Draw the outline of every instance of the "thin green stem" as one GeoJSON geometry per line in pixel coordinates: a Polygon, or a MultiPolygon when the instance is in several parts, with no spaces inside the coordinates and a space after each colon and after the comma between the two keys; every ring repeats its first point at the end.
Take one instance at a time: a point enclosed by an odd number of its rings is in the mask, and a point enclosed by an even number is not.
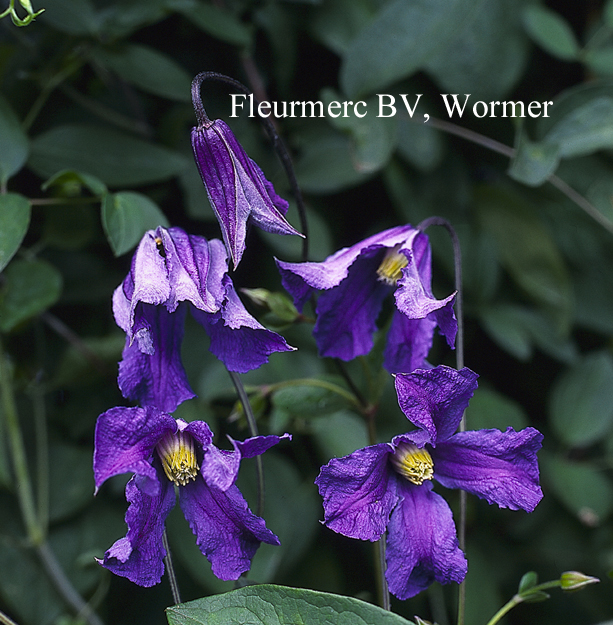
{"type": "Polygon", "coordinates": [[[45,405],[44,394],[38,379],[34,383],[31,394],[32,400],[36,434],[37,480],[38,521],[43,535],[47,535],[47,530],[49,518],[49,455],[48,434],[45,405]]]}
{"type": "Polygon", "coordinates": [[[496,614],[490,619],[486,625],[494,625],[500,621],[508,612],[521,603],[531,598],[530,596],[551,588],[560,587],[561,585],[560,579],[537,585],[523,592],[517,594],[496,612],[496,614]]]}
{"type": "MultiPolygon", "coordinates": [[[[256,420],[247,394],[238,373],[227,370],[231,378],[243,407],[244,412],[246,417],[251,436],[253,437],[258,436],[258,430],[256,420]]],[[[257,486],[257,516],[262,516],[264,508],[264,493],[265,489],[263,467],[261,455],[255,457],[256,464],[257,486]]]]}
{"type": "Polygon", "coordinates": [[[36,198],[28,200],[32,206],[57,206],[76,205],[100,203],[101,199],[100,197],[76,197],[74,198],[36,198]]]}
{"type": "Polygon", "coordinates": [[[166,553],[165,558],[166,571],[170,584],[174,605],[181,603],[180,592],[172,560],[166,529],[165,528],[163,535],[163,545],[166,553]]]}
{"type": "Polygon", "coordinates": [[[0,611],[0,623],[2,623],[2,625],[17,625],[17,623],[8,617],[4,612],[0,611]]]}
{"type": "Polygon", "coordinates": [[[20,428],[12,381],[12,367],[4,353],[0,342],[0,387],[3,411],[5,416],[12,459],[16,482],[16,489],[19,502],[28,537],[33,544],[38,545],[43,541],[43,535],[36,514],[36,507],[34,499],[32,485],[29,474],[24,444],[20,428]]]}

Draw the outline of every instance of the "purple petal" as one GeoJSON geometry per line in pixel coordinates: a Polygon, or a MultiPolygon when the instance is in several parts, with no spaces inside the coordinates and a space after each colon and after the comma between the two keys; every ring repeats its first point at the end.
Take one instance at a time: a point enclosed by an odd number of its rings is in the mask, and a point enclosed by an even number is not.
{"type": "Polygon", "coordinates": [[[377,540],[384,532],[388,523],[390,513],[398,499],[396,492],[396,477],[389,467],[387,458],[393,449],[389,444],[383,443],[358,450],[347,456],[333,459],[326,465],[321,468],[320,473],[315,482],[324,501],[324,523],[332,530],[349,537],[373,541],[377,540]]]}
{"type": "Polygon", "coordinates": [[[430,315],[423,319],[410,319],[400,312],[395,310],[387,337],[387,342],[384,354],[384,368],[391,373],[408,373],[419,368],[424,368],[425,360],[432,345],[436,320],[430,315]]]}
{"type": "Polygon", "coordinates": [[[337,286],[321,294],[317,303],[317,320],[313,332],[321,357],[336,357],[346,361],[368,353],[373,345],[373,335],[376,329],[376,321],[386,295],[390,293],[390,287],[377,279],[376,271],[382,259],[382,250],[378,248],[368,248],[350,267],[346,278],[337,286]]]}
{"type": "Polygon", "coordinates": [[[245,248],[246,226],[250,218],[264,230],[280,234],[299,234],[287,221],[284,216],[287,211],[288,203],[277,195],[259,167],[249,158],[227,125],[221,120],[216,120],[207,127],[202,126],[192,129],[191,135],[192,145],[196,163],[213,209],[221,227],[224,241],[233,259],[235,267],[239,263],[245,248]]]}
{"type": "Polygon", "coordinates": [[[106,480],[115,475],[131,472],[143,477],[139,487],[149,495],[157,495],[161,489],[157,474],[150,461],[156,444],[168,431],[176,431],[177,427],[175,419],[153,407],[142,408],[138,407],[117,407],[109,410],[99,416],[96,424],[93,466],[96,489],[106,480]]]}
{"type": "Polygon", "coordinates": [[[126,498],[130,504],[125,517],[128,528],[127,535],[113,544],[99,563],[115,574],[124,577],[141,586],[150,587],[160,582],[164,571],[163,559],[166,554],[162,541],[165,520],[175,503],[175,493],[172,484],[167,480],[162,480],[160,493],[152,497],[139,489],[138,478],[134,477],[126,484],[126,498]]]}
{"type": "Polygon", "coordinates": [[[477,387],[477,375],[466,367],[459,371],[443,365],[428,370],[420,369],[408,374],[398,374],[395,379],[395,385],[401,410],[410,421],[419,428],[426,430],[430,438],[430,442],[434,447],[440,442],[447,440],[456,430],[469,401],[477,387]]]}
{"type": "Polygon", "coordinates": [[[349,268],[364,250],[372,246],[390,248],[402,243],[413,229],[411,225],[405,225],[386,230],[370,237],[350,247],[341,249],[322,262],[289,263],[275,260],[280,271],[284,288],[293,296],[296,307],[301,310],[313,290],[327,290],[337,286],[347,277],[349,268]]]}
{"type": "Polygon", "coordinates": [[[198,479],[180,489],[180,506],[196,538],[199,548],[211,564],[213,573],[222,580],[234,580],[250,568],[252,559],[260,543],[264,542],[275,545],[280,544],[278,538],[266,528],[264,520],[254,515],[249,509],[237,486],[232,486],[225,492],[215,488],[209,488],[204,481],[198,479]]]}
{"type": "Polygon", "coordinates": [[[522,509],[531,512],[542,498],[542,492],[539,486],[539,472],[537,458],[537,452],[541,447],[543,435],[535,429],[529,427],[517,433],[510,427],[504,432],[497,430],[483,430],[458,433],[432,451],[436,479],[447,488],[459,488],[474,494],[488,501],[513,510],[522,509]]]}
{"type": "Polygon", "coordinates": [[[209,350],[232,371],[243,373],[255,369],[268,362],[269,355],[276,352],[292,351],[296,349],[288,345],[284,338],[278,334],[265,328],[247,312],[233,287],[230,277],[226,276],[225,282],[227,287],[226,298],[221,312],[211,315],[192,309],[193,316],[205,329],[211,340],[209,350]]]}
{"type": "Polygon", "coordinates": [[[118,385],[124,397],[137,401],[144,406],[154,406],[166,412],[173,412],[182,402],[195,396],[189,384],[181,359],[181,343],[183,338],[184,322],[186,310],[184,305],[171,315],[163,306],[141,305],[142,319],[148,329],[147,334],[150,340],[150,353],[141,353],[140,343],[131,344],[127,336],[122,360],[119,364],[118,385]]]}
{"type": "Polygon", "coordinates": [[[221,450],[212,445],[207,449],[202,462],[201,473],[206,483],[210,486],[225,491],[235,482],[242,458],[250,458],[261,454],[282,440],[286,438],[291,440],[291,435],[285,434],[281,437],[274,435],[253,437],[242,441],[236,441],[228,437],[233,447],[232,451],[221,450]]]}
{"type": "Polygon", "coordinates": [[[386,575],[390,591],[399,599],[404,600],[414,596],[436,581],[444,584],[452,582],[460,583],[466,575],[467,565],[464,555],[459,548],[452,513],[444,499],[432,491],[431,481],[418,486],[399,480],[398,493],[402,499],[392,513],[388,528],[387,549],[387,568],[386,575]]]}
{"type": "Polygon", "coordinates": [[[213,438],[213,434],[210,429],[207,423],[203,421],[193,421],[189,423],[184,422],[182,419],[178,419],[177,422],[179,430],[189,433],[194,439],[202,451],[206,451],[211,446],[213,438]]]}

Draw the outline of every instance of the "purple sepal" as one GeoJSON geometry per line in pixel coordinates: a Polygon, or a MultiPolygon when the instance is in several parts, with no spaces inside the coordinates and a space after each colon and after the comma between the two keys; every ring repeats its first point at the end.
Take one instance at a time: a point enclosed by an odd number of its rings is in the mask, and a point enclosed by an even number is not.
{"type": "Polygon", "coordinates": [[[489,430],[469,431],[458,433],[432,451],[437,481],[447,488],[459,488],[485,499],[488,503],[515,510],[523,509],[531,513],[542,498],[542,493],[539,483],[539,474],[537,452],[541,447],[543,435],[535,429],[530,427],[518,432],[509,427],[505,432],[493,429],[489,430]]]}
{"type": "Polygon", "coordinates": [[[210,338],[210,351],[225,364],[228,370],[243,373],[255,369],[268,362],[269,355],[276,352],[292,351],[296,349],[286,343],[284,338],[276,333],[267,329],[248,313],[238,296],[229,277],[225,275],[226,297],[222,309],[214,314],[209,314],[193,309],[192,313],[196,321],[203,326],[210,338]]]}
{"type": "Polygon", "coordinates": [[[130,472],[140,475],[139,488],[149,496],[157,496],[160,491],[160,482],[156,470],[151,464],[151,460],[155,446],[160,439],[169,431],[175,432],[177,428],[175,419],[153,407],[117,407],[109,410],[99,416],[95,427],[95,444],[93,466],[96,490],[100,487],[103,482],[114,475],[130,472]]]}
{"type": "Polygon", "coordinates": [[[247,223],[252,222],[265,231],[280,234],[300,234],[284,219],[289,204],[278,195],[257,164],[249,158],[225,122],[218,119],[207,125],[200,126],[192,129],[191,138],[195,160],[212,207],[217,217],[226,246],[232,256],[234,267],[238,265],[245,249],[247,223]]]}
{"type": "Polygon", "coordinates": [[[388,462],[389,455],[393,452],[393,447],[386,442],[358,450],[342,458],[334,458],[321,468],[320,473],[315,482],[324,501],[324,522],[330,529],[349,537],[372,541],[377,540],[385,531],[390,513],[398,499],[396,492],[396,477],[392,472],[388,462]]]}
{"type": "Polygon", "coordinates": [[[167,481],[162,482],[159,494],[152,496],[141,491],[141,485],[137,475],[126,484],[126,498],[130,504],[126,513],[125,520],[128,527],[127,535],[114,543],[106,552],[103,560],[97,560],[100,564],[115,574],[124,577],[141,586],[150,587],[160,582],[164,569],[163,559],[166,554],[163,544],[163,538],[165,520],[175,503],[175,493],[172,484],[167,481]]]}
{"type": "Polygon", "coordinates": [[[274,545],[280,545],[278,538],[266,528],[264,520],[252,513],[237,487],[233,486],[224,491],[209,486],[200,479],[188,484],[180,489],[180,504],[186,519],[196,537],[196,541],[201,551],[211,564],[213,573],[221,580],[236,580],[243,573],[250,569],[252,559],[260,543],[264,542],[274,545]]]}
{"type": "Polygon", "coordinates": [[[400,408],[411,423],[426,431],[430,438],[429,442],[434,446],[448,439],[456,430],[469,401],[477,387],[478,375],[466,367],[459,371],[449,367],[442,365],[432,369],[419,369],[407,374],[398,374],[394,380],[400,408]]]}
{"type": "Polygon", "coordinates": [[[179,404],[195,396],[189,384],[181,359],[181,345],[183,337],[186,308],[182,305],[172,315],[163,307],[146,304],[141,307],[143,318],[147,318],[148,328],[147,336],[151,339],[151,353],[143,353],[136,342],[131,344],[128,336],[119,365],[118,384],[123,396],[137,402],[142,406],[154,406],[166,412],[173,412],[179,404]]]}
{"type": "Polygon", "coordinates": [[[444,499],[431,490],[432,486],[431,482],[424,482],[420,487],[404,482],[399,482],[398,493],[401,500],[393,511],[389,522],[386,555],[388,564],[386,574],[390,591],[401,600],[409,599],[425,589],[435,580],[443,584],[453,582],[460,583],[465,577],[467,570],[467,563],[463,553],[459,548],[452,513],[444,499]]]}
{"type": "Polygon", "coordinates": [[[423,319],[410,319],[398,311],[394,311],[392,322],[387,337],[387,342],[384,352],[384,368],[391,373],[408,373],[419,368],[424,368],[426,358],[432,344],[434,332],[437,323],[432,314],[423,319]]]}

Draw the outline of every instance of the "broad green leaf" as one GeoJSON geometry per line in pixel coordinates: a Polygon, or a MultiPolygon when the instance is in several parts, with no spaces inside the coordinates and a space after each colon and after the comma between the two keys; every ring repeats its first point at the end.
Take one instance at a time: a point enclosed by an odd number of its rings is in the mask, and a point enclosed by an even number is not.
{"type": "Polygon", "coordinates": [[[4,271],[5,282],[0,293],[0,331],[9,332],[19,324],[43,312],[56,303],[61,294],[62,284],[62,276],[52,264],[42,260],[29,261],[23,260],[16,260],[4,271]]]}
{"type": "Polygon", "coordinates": [[[537,573],[533,571],[529,571],[523,575],[520,581],[518,588],[518,593],[524,592],[532,588],[537,585],[538,581],[538,577],[537,573]]]}
{"type": "Polygon", "coordinates": [[[394,0],[384,6],[373,21],[360,31],[346,50],[341,68],[340,81],[344,92],[352,98],[373,92],[410,75],[421,68],[427,61],[447,45],[448,39],[474,17],[482,4],[482,0],[415,0],[411,2],[404,0],[394,0]]]}
{"type": "Polygon", "coordinates": [[[521,132],[516,152],[510,163],[508,173],[512,178],[529,186],[538,186],[544,183],[556,170],[560,160],[559,149],[558,145],[545,142],[532,142],[521,132]]]}
{"type": "Polygon", "coordinates": [[[523,19],[526,30],[533,40],[545,50],[556,57],[565,60],[573,60],[577,58],[580,47],[570,26],[562,16],[556,12],[543,6],[532,4],[523,10],[523,19]]]}
{"type": "Polygon", "coordinates": [[[35,172],[45,179],[56,174],[59,170],[72,169],[93,175],[112,187],[131,187],[166,180],[181,173],[188,165],[189,161],[181,155],[157,144],[151,143],[116,130],[97,126],[80,124],[71,124],[53,128],[34,138],[29,164],[35,172]]]}
{"type": "Polygon", "coordinates": [[[0,185],[5,186],[9,178],[19,171],[23,166],[27,160],[29,148],[28,141],[28,137],[22,129],[21,124],[8,102],[0,95],[0,185]]]}
{"type": "Polygon", "coordinates": [[[0,194],[0,272],[4,269],[19,248],[27,232],[29,226],[31,213],[31,206],[28,200],[24,197],[17,194],[10,193],[6,194],[0,194]]]}
{"type": "Polygon", "coordinates": [[[103,196],[107,191],[107,187],[103,182],[94,176],[81,172],[73,170],[63,170],[55,174],[42,184],[41,187],[45,191],[51,188],[59,189],[62,195],[68,197],[72,197],[80,195],[85,187],[93,196],[103,196]]]}
{"type": "Polygon", "coordinates": [[[105,233],[115,256],[120,256],[133,248],[140,240],[146,231],[160,226],[169,227],[168,221],[157,205],[144,194],[128,191],[105,195],[102,205],[102,222],[105,233]]]}
{"type": "Polygon", "coordinates": [[[270,585],[257,585],[240,589],[224,594],[205,598],[167,608],[166,613],[170,625],[225,625],[229,623],[239,623],[243,625],[284,625],[301,623],[307,625],[399,625],[412,625],[410,622],[395,614],[379,607],[354,598],[309,590],[270,585]]]}
{"type": "Polygon", "coordinates": [[[417,117],[415,121],[400,116],[397,127],[396,150],[409,163],[422,172],[428,172],[433,170],[440,164],[444,153],[442,134],[417,117]]]}
{"type": "Polygon", "coordinates": [[[106,5],[99,14],[100,22],[100,29],[106,40],[113,40],[124,39],[133,32],[145,26],[159,21],[168,15],[167,0],[130,0],[130,2],[123,2],[106,5]]]}
{"type": "Polygon", "coordinates": [[[357,449],[365,447],[369,444],[367,428],[364,419],[349,411],[343,410],[330,415],[323,419],[317,419],[310,421],[315,440],[322,454],[326,459],[348,455],[357,449]]]}
{"type": "Polygon", "coordinates": [[[539,452],[539,462],[543,476],[543,483],[548,486],[571,513],[588,526],[596,526],[606,519],[613,509],[613,485],[601,469],[588,463],[570,461],[544,452],[539,452]]]}
{"type": "Polygon", "coordinates": [[[500,98],[509,93],[521,77],[528,59],[529,42],[523,30],[518,14],[517,0],[485,0],[473,20],[450,37],[445,47],[425,62],[425,70],[436,82],[442,91],[449,93],[470,93],[475,99],[488,101],[500,98]]]}
{"type": "Polygon", "coordinates": [[[479,217],[483,227],[498,243],[501,261],[515,282],[536,302],[543,306],[558,323],[560,328],[565,328],[569,324],[573,304],[571,282],[563,259],[552,237],[534,210],[517,195],[511,191],[500,188],[490,188],[481,190],[478,201],[479,217]]]}
{"type": "Polygon", "coordinates": [[[571,446],[587,446],[600,440],[613,430],[613,358],[607,353],[600,352],[590,354],[558,378],[552,390],[549,411],[552,427],[559,438],[565,443],[571,446]]]}
{"type": "Polygon", "coordinates": [[[587,67],[594,72],[602,76],[609,76],[613,75],[613,45],[608,45],[599,48],[586,50],[583,60],[587,67]]]}
{"type": "Polygon", "coordinates": [[[528,425],[527,415],[519,404],[499,393],[488,388],[480,387],[475,392],[466,411],[466,419],[469,430],[496,428],[504,431],[508,427],[513,427],[517,432],[528,425]]]}
{"type": "Polygon", "coordinates": [[[600,149],[613,147],[613,96],[600,96],[592,99],[577,107],[560,120],[552,127],[544,138],[545,142],[558,146],[560,156],[564,158],[586,155],[600,149]]]}
{"type": "Polygon", "coordinates": [[[274,392],[271,399],[273,405],[296,416],[307,418],[313,418],[331,414],[336,412],[343,408],[351,406],[349,399],[350,393],[341,382],[339,378],[329,377],[325,379],[305,379],[288,381],[287,385],[274,392]]]}
{"type": "Polygon", "coordinates": [[[93,52],[93,58],[102,66],[114,72],[127,82],[132,84],[149,93],[181,102],[191,102],[191,76],[175,61],[167,55],[150,47],[138,44],[125,44],[116,48],[99,48],[93,52]]]}
{"type": "Polygon", "coordinates": [[[180,13],[194,25],[208,34],[222,41],[239,46],[246,47],[252,42],[252,33],[250,27],[241,21],[230,12],[215,5],[195,0],[171,0],[166,4],[171,8],[180,13]]]}
{"type": "Polygon", "coordinates": [[[54,0],[45,4],[45,12],[37,19],[44,23],[48,24],[57,30],[72,35],[96,35],[100,27],[100,17],[96,12],[92,0],[54,0]]]}

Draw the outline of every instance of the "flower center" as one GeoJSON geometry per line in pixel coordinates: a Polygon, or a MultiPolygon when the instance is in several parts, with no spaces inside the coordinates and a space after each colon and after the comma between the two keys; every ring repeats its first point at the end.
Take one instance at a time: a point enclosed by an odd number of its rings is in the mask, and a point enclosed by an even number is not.
{"type": "Polygon", "coordinates": [[[158,443],[156,447],[165,473],[169,480],[178,485],[184,486],[191,480],[195,480],[199,468],[197,464],[194,447],[194,442],[190,434],[180,431],[175,434],[171,433],[166,434],[158,443]]]}
{"type": "Polygon", "coordinates": [[[391,457],[391,461],[398,473],[414,484],[420,485],[426,480],[431,480],[433,477],[433,472],[434,464],[431,456],[425,448],[419,448],[414,445],[406,443],[400,443],[395,452],[391,457]]]}
{"type": "Polygon", "coordinates": [[[402,276],[402,269],[408,265],[408,260],[406,256],[398,251],[400,246],[398,245],[393,248],[388,249],[377,271],[378,279],[383,282],[391,286],[396,286],[397,282],[402,276]]]}

